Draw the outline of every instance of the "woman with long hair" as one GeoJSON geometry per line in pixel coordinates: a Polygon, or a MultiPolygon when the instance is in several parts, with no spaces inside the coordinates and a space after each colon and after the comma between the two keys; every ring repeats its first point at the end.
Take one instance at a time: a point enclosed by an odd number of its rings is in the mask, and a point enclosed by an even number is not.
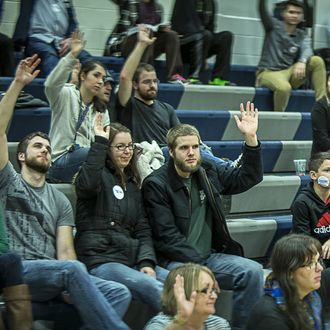
{"type": "Polygon", "coordinates": [[[319,152],[325,152],[330,151],[330,72],[328,72],[326,80],[326,95],[322,98],[320,100],[316,101],[314,105],[311,113],[312,127],[313,140],[312,149],[312,155],[319,152]]]}
{"type": "Polygon", "coordinates": [[[160,298],[163,287],[163,282],[167,275],[168,271],[157,266],[151,231],[143,206],[139,175],[136,169],[134,153],[135,146],[129,129],[118,123],[112,123],[106,131],[103,130],[102,115],[98,113],[95,124],[95,141],[92,145],[86,161],[82,166],[75,180],[77,199],[76,223],[77,231],[75,238],[76,251],[79,259],[84,262],[92,275],[124,284],[130,289],[133,298],[143,301],[156,311],[160,310],[160,298]]]}
{"type": "Polygon", "coordinates": [[[275,245],[273,249],[270,261],[272,271],[266,280],[265,289],[265,294],[254,307],[251,313],[246,330],[319,330],[323,329],[321,317],[321,300],[316,290],[320,289],[321,273],[323,269],[321,256],[322,252],[322,247],[319,241],[309,236],[301,234],[291,234],[281,238],[275,245]]]}
{"type": "Polygon", "coordinates": [[[164,284],[164,288],[162,298],[162,312],[150,320],[144,330],[151,330],[166,329],[170,330],[183,329],[189,329],[230,330],[229,323],[224,319],[218,316],[213,315],[215,312],[215,304],[220,291],[214,275],[210,269],[198,264],[188,263],[180,266],[170,271],[164,284]]]}
{"type": "Polygon", "coordinates": [[[94,139],[94,133],[93,129],[95,117],[98,112],[104,112],[104,120],[103,127],[109,126],[109,116],[104,104],[99,97],[103,91],[104,81],[106,78],[106,70],[103,64],[97,61],[89,61],[82,64],[78,78],[78,86],[66,83],[74,67],[77,63],[77,57],[84,48],[85,43],[82,32],[76,31],[72,34],[71,41],[71,51],[64,57],[60,60],[58,64],[46,79],[45,84],[45,92],[50,104],[52,112],[50,132],[49,135],[52,142],[52,156],[53,164],[49,172],[49,180],[56,182],[71,182],[73,177],[87,156],[91,143],[94,139]]]}

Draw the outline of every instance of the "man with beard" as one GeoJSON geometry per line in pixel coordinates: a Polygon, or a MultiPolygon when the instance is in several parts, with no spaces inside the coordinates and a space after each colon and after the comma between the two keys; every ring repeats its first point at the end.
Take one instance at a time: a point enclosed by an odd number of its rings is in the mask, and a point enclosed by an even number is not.
{"type": "Polygon", "coordinates": [[[155,140],[161,146],[165,145],[167,131],[172,127],[180,123],[172,106],[166,103],[156,100],[159,82],[153,65],[143,63],[139,64],[141,58],[146,48],[154,42],[154,38],[150,38],[148,29],[142,27],[139,32],[138,41],[134,49],[126,61],[120,74],[119,86],[116,104],[116,110],[119,121],[131,130],[133,137],[136,142],[149,141],[155,140]],[[132,87],[135,93],[132,96],[132,87]]]}
{"type": "Polygon", "coordinates": [[[49,138],[46,134],[39,132],[31,133],[20,142],[17,149],[17,159],[21,169],[21,174],[16,173],[8,158],[8,150],[6,132],[7,127],[12,115],[17,98],[21,90],[38,75],[39,70],[35,70],[40,61],[35,55],[20,62],[14,79],[5,95],[0,102],[0,202],[4,208],[9,248],[22,257],[24,280],[29,285],[32,301],[42,302],[61,297],[66,302],[71,302],[79,314],[85,326],[89,329],[128,329],[121,319],[127,308],[130,301],[130,293],[126,287],[118,283],[103,280],[89,275],[83,265],[77,261],[73,245],[72,229],[74,225],[73,214],[71,205],[67,198],[54,187],[45,182],[46,175],[51,163],[51,148],[49,138]]]}
{"type": "MultiPolygon", "coordinates": [[[[154,140],[161,147],[166,146],[166,135],[169,129],[181,123],[180,122],[173,107],[167,103],[163,102],[157,100],[158,85],[159,81],[153,65],[143,63],[139,64],[142,56],[147,47],[154,42],[154,38],[150,38],[150,32],[146,27],[141,27],[138,36],[138,42],[125,63],[120,74],[120,79],[118,92],[116,102],[116,117],[118,121],[130,129],[135,142],[141,142],[146,141],[150,143],[154,140]],[[132,96],[132,87],[135,93],[132,96]]],[[[207,159],[216,163],[222,164],[226,161],[214,156],[208,147],[202,143],[201,148],[203,159],[207,159]]],[[[166,159],[168,153],[163,150],[166,159]]],[[[228,160],[227,164],[233,163],[228,160]]]]}
{"type": "Polygon", "coordinates": [[[263,274],[261,265],[251,260],[243,258],[243,251],[241,246],[230,237],[223,211],[220,194],[237,194],[245,191],[262,181],[263,170],[260,144],[257,139],[258,113],[253,104],[248,102],[245,111],[242,103],[240,107],[241,117],[235,116],[235,121],[245,140],[242,166],[238,168],[219,165],[201,160],[200,149],[200,136],[198,130],[191,125],[181,124],[169,130],[167,137],[170,159],[167,163],[147,177],[143,184],[144,201],[154,236],[154,242],[159,262],[162,266],[170,270],[182,263],[193,262],[205,265],[211,269],[223,289],[233,290],[232,329],[243,329],[250,311],[256,300],[263,294],[263,274]]]}

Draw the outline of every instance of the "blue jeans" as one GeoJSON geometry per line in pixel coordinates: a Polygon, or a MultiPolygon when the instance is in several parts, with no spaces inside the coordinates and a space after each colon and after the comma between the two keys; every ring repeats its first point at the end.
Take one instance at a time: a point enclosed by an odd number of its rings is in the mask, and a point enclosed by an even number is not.
{"type": "MultiPolygon", "coordinates": [[[[233,290],[233,301],[232,320],[231,324],[233,330],[239,330],[244,329],[250,312],[253,306],[263,294],[263,282],[264,284],[262,266],[258,263],[249,259],[232,255],[220,253],[212,253],[207,259],[206,266],[212,270],[219,284],[220,288],[227,290],[233,290]]],[[[175,262],[170,262],[167,268],[171,270],[182,263],[175,262]]]]}
{"type": "Polygon", "coordinates": [[[110,330],[114,329],[123,330],[129,330],[128,326],[122,321],[120,315],[122,316],[126,311],[130,302],[131,297],[127,288],[121,284],[102,280],[93,277],[88,274],[84,266],[79,261],[73,260],[29,260],[23,262],[23,274],[25,282],[29,285],[31,296],[31,300],[39,302],[50,300],[57,297],[65,290],[69,293],[71,302],[77,310],[86,327],[90,329],[110,330]]]}
{"type": "MultiPolygon", "coordinates": [[[[54,68],[57,64],[60,58],[54,43],[47,43],[39,39],[32,37],[27,39],[27,44],[25,52],[26,56],[31,56],[36,53],[41,58],[41,62],[39,66],[41,70],[40,77],[46,77],[54,68]]],[[[78,58],[82,64],[83,63],[93,58],[87,51],[83,50],[79,55],[78,58]]],[[[68,79],[70,73],[68,71],[68,79]]]]}
{"type": "Polygon", "coordinates": [[[88,153],[90,148],[80,148],[74,149],[74,151],[66,153],[55,161],[53,162],[48,172],[47,178],[56,183],[72,183],[74,175],[78,172],[82,164],[87,158],[88,153]]]}
{"type": "Polygon", "coordinates": [[[2,254],[0,257],[0,289],[7,287],[16,285],[23,284],[22,266],[21,259],[16,253],[10,252],[9,252],[2,254]]]}
{"type": "Polygon", "coordinates": [[[155,270],[156,274],[156,279],[135,269],[119,263],[113,262],[109,262],[96,267],[91,270],[90,273],[101,278],[118,282],[123,284],[130,289],[131,292],[134,299],[140,300],[149,305],[156,311],[160,311],[161,305],[161,295],[163,288],[163,283],[167,276],[168,272],[166,269],[156,266],[155,270]]]}

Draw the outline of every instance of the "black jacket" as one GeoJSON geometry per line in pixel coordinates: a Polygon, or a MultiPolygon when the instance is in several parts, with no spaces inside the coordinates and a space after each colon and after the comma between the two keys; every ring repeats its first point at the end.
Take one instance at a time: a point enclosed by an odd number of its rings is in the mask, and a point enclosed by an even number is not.
{"type": "MultiPolygon", "coordinates": [[[[204,263],[205,259],[185,240],[189,232],[190,220],[190,201],[187,189],[175,170],[174,164],[172,160],[151,174],[144,180],[143,187],[144,200],[149,219],[153,232],[155,248],[160,262],[165,266],[168,261],[204,263]]],[[[260,146],[254,148],[246,146],[243,149],[243,165],[239,168],[234,168],[227,166],[217,166],[213,164],[204,162],[196,173],[198,184],[205,194],[213,214],[212,242],[211,246],[213,251],[234,254],[243,255],[243,248],[230,237],[222,207],[220,194],[234,194],[243,192],[262,181],[263,171],[260,146]]]]}
{"type": "Polygon", "coordinates": [[[294,326],[285,312],[281,310],[274,300],[274,298],[268,295],[263,295],[257,303],[253,308],[250,315],[247,325],[247,330],[290,330],[294,329],[294,326]]]}
{"type": "Polygon", "coordinates": [[[205,29],[213,33],[215,33],[216,28],[215,27],[215,21],[214,19],[217,12],[217,5],[215,0],[198,0],[197,3],[197,10],[200,20],[201,23],[205,29]]]}
{"type": "Polygon", "coordinates": [[[131,267],[137,264],[140,268],[146,266],[155,267],[156,261],[152,239],[151,229],[145,216],[145,212],[143,207],[141,190],[132,178],[127,180],[123,199],[118,199],[114,187],[118,188],[120,184],[116,176],[114,166],[106,158],[108,143],[106,139],[97,136],[90,150],[86,161],[83,165],[77,177],[76,182],[77,203],[76,220],[77,233],[75,237],[75,244],[78,257],[90,269],[100,264],[111,262],[118,262],[131,267]]]}
{"type": "Polygon", "coordinates": [[[312,125],[313,137],[312,154],[319,152],[330,151],[330,105],[329,105],[326,97],[324,97],[319,100],[314,104],[311,114],[312,125]]]}
{"type": "Polygon", "coordinates": [[[202,32],[204,28],[203,27],[197,12],[197,0],[176,0],[173,8],[171,21],[172,25],[172,29],[180,35],[191,35],[197,33],[202,32]]]}
{"type": "MultiPolygon", "coordinates": [[[[287,313],[281,309],[272,296],[268,295],[263,295],[259,300],[252,309],[247,323],[246,330],[292,330],[297,329],[293,323],[290,319],[287,313]]],[[[321,313],[320,312],[322,305],[319,295],[314,291],[304,298],[304,300],[311,296],[314,302],[317,307],[317,313],[321,313]]],[[[313,310],[307,307],[305,312],[308,313],[310,318],[313,318],[313,310]]],[[[310,329],[314,329],[314,325],[310,325],[310,329]]],[[[306,305],[310,307],[307,301],[306,300],[306,305]]]]}
{"type": "Polygon", "coordinates": [[[313,183],[310,183],[310,185],[302,190],[297,197],[293,203],[291,207],[291,211],[293,216],[293,226],[292,231],[298,233],[302,233],[307,235],[312,236],[319,240],[322,244],[330,238],[330,198],[326,204],[321,200],[315,192],[313,188],[313,183]]]}

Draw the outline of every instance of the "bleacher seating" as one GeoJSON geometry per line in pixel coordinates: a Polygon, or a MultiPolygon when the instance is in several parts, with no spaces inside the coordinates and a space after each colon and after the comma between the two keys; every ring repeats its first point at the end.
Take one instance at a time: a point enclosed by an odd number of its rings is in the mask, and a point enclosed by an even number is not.
{"type": "MultiPolygon", "coordinates": [[[[159,85],[159,99],[167,102],[177,109],[197,109],[220,110],[233,110],[238,109],[240,102],[245,102],[248,100],[253,100],[259,109],[265,111],[271,111],[273,107],[273,94],[268,88],[255,88],[253,83],[243,83],[242,85],[227,87],[201,85],[197,86],[189,86],[176,85],[164,83],[159,85]]],[[[286,112],[310,112],[314,102],[314,90],[298,90],[292,91],[292,94],[286,112]]],[[[46,100],[44,93],[43,86],[44,78],[36,78],[30,85],[26,86],[25,91],[42,100],[46,100]]],[[[114,77],[118,82],[118,74],[123,63],[123,59],[114,57],[95,57],[102,61],[115,73],[114,77]]],[[[236,66],[236,73],[243,77],[249,77],[255,68],[247,66],[236,66]]],[[[5,91],[12,79],[7,77],[0,77],[0,91],[5,91]]]]}
{"type": "MultiPolygon", "coordinates": [[[[293,160],[299,158],[309,158],[311,147],[311,141],[309,141],[311,134],[311,129],[302,131],[300,127],[304,127],[308,124],[302,124],[302,115],[290,114],[260,112],[260,131],[259,138],[262,140],[264,168],[266,173],[283,172],[294,172],[294,167],[293,160]],[[273,136],[277,136],[277,130],[283,139],[282,141],[269,141],[273,136]],[[306,140],[290,141],[297,134],[306,140]]],[[[178,110],[178,115],[181,121],[195,125],[199,128],[203,141],[212,148],[214,154],[219,157],[232,159],[236,159],[241,152],[242,145],[241,140],[241,135],[237,129],[233,116],[239,113],[234,111],[186,110],[178,110]]],[[[50,109],[46,107],[34,108],[20,109],[16,110],[8,134],[8,141],[18,141],[27,134],[33,131],[40,130],[46,133],[49,132],[51,114],[50,109]],[[29,125],[25,124],[30,121],[29,125]]],[[[305,116],[303,120],[310,121],[310,116],[305,116]]]]}
{"type": "MultiPolygon", "coordinates": [[[[264,141],[269,140],[296,141],[312,139],[311,120],[310,113],[293,113],[263,112],[259,112],[259,121],[258,136],[260,140],[264,141]]],[[[241,141],[242,137],[236,126],[234,119],[234,115],[238,115],[240,111],[196,110],[186,110],[181,109],[176,111],[181,122],[192,124],[199,128],[201,136],[204,141],[241,141]]],[[[51,112],[49,107],[40,107],[36,108],[24,108],[15,110],[13,118],[8,134],[9,141],[18,141],[27,134],[33,131],[39,130],[46,133],[49,132],[51,112]]]]}
{"type": "MultiPolygon", "coordinates": [[[[178,109],[177,114],[181,122],[193,124],[199,129],[203,141],[211,147],[215,155],[234,159],[240,154],[242,146],[242,137],[236,126],[234,115],[238,115],[239,103],[254,100],[259,110],[259,125],[258,136],[262,143],[265,174],[263,182],[244,193],[232,196],[228,213],[228,228],[233,237],[243,245],[246,256],[266,263],[273,245],[282,236],[288,233],[291,229],[292,218],[290,214],[290,206],[300,189],[307,185],[309,181],[309,176],[299,177],[294,174],[294,168],[293,159],[301,158],[308,159],[310,154],[312,136],[310,110],[314,100],[314,92],[301,90],[294,91],[290,100],[288,112],[282,113],[276,113],[270,110],[272,106],[272,93],[266,89],[254,88],[252,82],[253,68],[241,67],[236,67],[237,80],[244,87],[185,86],[169,84],[159,84],[159,99],[166,101],[178,109]],[[244,77],[244,70],[249,71],[249,76],[244,77]],[[248,79],[243,83],[244,78],[248,79]]],[[[18,169],[15,158],[17,142],[28,133],[38,130],[45,132],[49,131],[51,112],[48,107],[19,109],[16,110],[8,132],[9,148],[9,156],[17,170],[18,169]]],[[[218,302],[216,312],[230,320],[231,300],[232,291],[223,291],[218,302]]],[[[39,98],[45,99],[43,88],[44,79],[36,79],[25,91],[39,98]]],[[[55,184],[55,187],[65,193],[74,207],[76,199],[72,185],[66,184],[55,184]]],[[[134,307],[134,303],[126,320],[135,330],[140,328],[132,319],[132,315],[141,309],[141,305],[134,307]]],[[[118,73],[122,64],[122,58],[114,59],[110,58],[106,64],[118,73]]],[[[10,82],[11,78],[0,78],[0,89],[5,90],[10,82]]],[[[142,310],[146,312],[145,320],[150,316],[144,305],[142,310]]]]}

